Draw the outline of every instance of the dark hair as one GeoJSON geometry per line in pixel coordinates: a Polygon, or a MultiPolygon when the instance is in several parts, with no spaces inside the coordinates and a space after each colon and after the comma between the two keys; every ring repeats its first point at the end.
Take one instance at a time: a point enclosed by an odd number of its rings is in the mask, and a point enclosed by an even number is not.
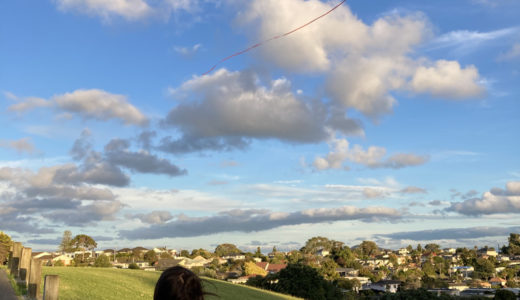
{"type": "Polygon", "coordinates": [[[195,273],[185,268],[178,266],[177,266],[166,269],[162,274],[156,284],[154,294],[154,300],[204,300],[204,296],[205,294],[203,290],[201,281],[195,273]]]}

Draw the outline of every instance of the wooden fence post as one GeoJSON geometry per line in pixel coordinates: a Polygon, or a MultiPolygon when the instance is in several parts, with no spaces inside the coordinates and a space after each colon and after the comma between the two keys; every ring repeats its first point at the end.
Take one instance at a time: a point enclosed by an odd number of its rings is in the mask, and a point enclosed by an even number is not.
{"type": "Polygon", "coordinates": [[[59,286],[59,276],[57,275],[47,275],[45,276],[44,289],[43,300],[58,300],[59,286]]]}
{"type": "Polygon", "coordinates": [[[28,280],[29,278],[30,266],[32,250],[31,248],[27,248],[23,247],[22,250],[19,267],[19,274],[20,282],[21,280],[23,286],[27,287],[28,280]]]}
{"type": "Polygon", "coordinates": [[[13,257],[11,266],[11,270],[10,272],[15,278],[19,278],[19,266],[22,248],[22,243],[20,242],[17,242],[13,243],[13,257]]]}
{"type": "Polygon", "coordinates": [[[41,261],[38,259],[31,259],[30,268],[29,280],[28,289],[28,293],[29,299],[38,299],[39,297],[41,281],[41,261]]]}
{"type": "Polygon", "coordinates": [[[11,243],[8,256],[8,269],[10,273],[12,267],[13,253],[13,244],[11,243]]]}

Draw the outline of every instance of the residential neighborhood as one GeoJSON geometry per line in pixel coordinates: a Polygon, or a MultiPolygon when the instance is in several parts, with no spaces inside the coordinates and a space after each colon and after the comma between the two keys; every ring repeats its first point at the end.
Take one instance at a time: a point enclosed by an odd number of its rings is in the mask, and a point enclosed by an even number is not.
{"type": "Polygon", "coordinates": [[[147,271],[163,271],[171,267],[178,266],[190,269],[198,275],[227,281],[236,284],[245,284],[269,289],[289,266],[299,265],[315,272],[325,281],[333,284],[345,294],[358,296],[388,293],[392,294],[409,290],[424,289],[436,295],[461,296],[479,296],[494,295],[497,290],[506,290],[518,295],[520,290],[520,234],[510,233],[509,244],[498,249],[486,246],[469,248],[442,248],[436,244],[417,245],[396,249],[386,249],[378,247],[374,241],[364,241],[358,245],[350,247],[340,242],[323,237],[310,238],[301,249],[289,251],[278,251],[275,246],[271,252],[264,254],[259,246],[254,253],[243,251],[232,244],[220,244],[212,251],[204,249],[195,249],[191,251],[166,247],[147,248],[138,246],[131,248],[96,250],[94,241],[83,235],[72,238],[66,231],[59,251],[51,252],[32,252],[32,257],[39,260],[45,266],[88,267],[109,267],[123,269],[139,269],[147,271]]]}

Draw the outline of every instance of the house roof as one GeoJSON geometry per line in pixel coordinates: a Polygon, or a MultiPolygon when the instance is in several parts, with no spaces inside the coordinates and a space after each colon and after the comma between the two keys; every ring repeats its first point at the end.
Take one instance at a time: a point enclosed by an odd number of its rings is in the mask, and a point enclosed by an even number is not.
{"type": "Polygon", "coordinates": [[[156,265],[157,269],[160,270],[165,270],[171,267],[173,267],[179,265],[185,259],[159,259],[156,265]]]}
{"type": "Polygon", "coordinates": [[[287,267],[287,264],[268,264],[267,269],[267,271],[272,272],[278,272],[283,269],[287,267]]]}
{"type": "Polygon", "coordinates": [[[257,262],[256,265],[261,268],[265,270],[267,270],[267,265],[269,265],[269,263],[267,262],[257,262]]]}
{"type": "Polygon", "coordinates": [[[493,278],[492,278],[489,280],[490,284],[492,282],[497,282],[501,283],[503,282],[507,282],[506,280],[501,278],[495,277],[493,278]]]}

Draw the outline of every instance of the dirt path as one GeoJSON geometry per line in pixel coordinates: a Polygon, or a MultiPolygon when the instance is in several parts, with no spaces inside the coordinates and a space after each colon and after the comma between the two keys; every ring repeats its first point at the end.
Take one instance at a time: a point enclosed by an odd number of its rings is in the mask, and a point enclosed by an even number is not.
{"type": "Polygon", "coordinates": [[[18,300],[18,298],[15,294],[10,282],[4,269],[0,269],[0,300],[18,300]]]}

